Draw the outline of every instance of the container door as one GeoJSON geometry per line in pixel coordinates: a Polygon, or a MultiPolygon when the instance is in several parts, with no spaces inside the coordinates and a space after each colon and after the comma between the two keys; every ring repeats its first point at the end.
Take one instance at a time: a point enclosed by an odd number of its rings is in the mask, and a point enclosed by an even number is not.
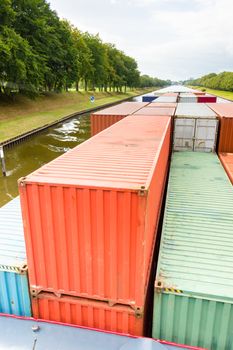
{"type": "Polygon", "coordinates": [[[176,118],[175,121],[174,134],[173,149],[177,151],[185,151],[189,150],[192,151],[193,149],[194,143],[195,123],[195,119],[187,118],[188,119],[182,118],[176,118]]]}
{"type": "Polygon", "coordinates": [[[209,152],[214,152],[216,147],[216,138],[217,132],[218,120],[214,119],[197,119],[196,122],[195,136],[194,147],[194,151],[209,152]]]}

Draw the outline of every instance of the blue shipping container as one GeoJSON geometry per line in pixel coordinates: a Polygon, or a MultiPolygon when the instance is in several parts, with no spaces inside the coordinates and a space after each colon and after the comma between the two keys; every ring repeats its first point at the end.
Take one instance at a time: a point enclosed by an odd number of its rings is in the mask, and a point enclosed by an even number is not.
{"type": "Polygon", "coordinates": [[[31,309],[29,292],[26,259],[26,253],[20,204],[19,196],[1,208],[0,209],[0,313],[4,313],[13,314],[19,316],[31,316],[31,309]]]}
{"type": "Polygon", "coordinates": [[[142,96],[142,102],[151,102],[155,100],[158,96],[150,95],[144,95],[146,96],[142,96]]]}

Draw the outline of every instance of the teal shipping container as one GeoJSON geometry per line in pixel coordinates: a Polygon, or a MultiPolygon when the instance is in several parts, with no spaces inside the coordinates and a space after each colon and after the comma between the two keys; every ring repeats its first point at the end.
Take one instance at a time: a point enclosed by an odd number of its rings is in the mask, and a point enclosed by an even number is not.
{"type": "Polygon", "coordinates": [[[26,252],[24,240],[24,236],[19,197],[0,208],[0,313],[13,314],[19,316],[31,316],[31,310],[29,293],[26,260],[26,252]]]}
{"type": "Polygon", "coordinates": [[[213,350],[233,350],[233,188],[216,154],[208,153],[176,152],[172,157],[165,211],[155,285],[154,300],[153,327],[153,338],[158,338],[193,346],[198,346],[213,350]]]}

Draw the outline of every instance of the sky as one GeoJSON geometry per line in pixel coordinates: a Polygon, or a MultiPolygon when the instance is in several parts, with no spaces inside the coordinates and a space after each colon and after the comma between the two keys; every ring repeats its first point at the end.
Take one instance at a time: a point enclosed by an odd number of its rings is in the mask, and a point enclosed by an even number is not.
{"type": "Polygon", "coordinates": [[[118,49],[122,50],[128,55],[133,57],[137,60],[140,72],[154,77],[158,77],[162,79],[183,80],[204,75],[212,72],[233,71],[233,0],[49,0],[52,9],[56,11],[61,18],[65,18],[82,31],[87,31],[93,34],[99,34],[103,41],[114,43],[118,49]]]}

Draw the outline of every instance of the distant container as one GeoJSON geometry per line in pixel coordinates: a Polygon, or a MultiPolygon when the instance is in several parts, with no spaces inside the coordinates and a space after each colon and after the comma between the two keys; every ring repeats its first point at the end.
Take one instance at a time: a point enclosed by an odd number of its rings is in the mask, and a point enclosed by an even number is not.
{"type": "Polygon", "coordinates": [[[204,104],[190,103],[179,103],[176,110],[174,122],[174,130],[173,145],[173,149],[177,151],[185,151],[189,150],[192,151],[211,152],[215,151],[218,126],[218,121],[217,116],[208,106],[204,104]]]}
{"type": "Polygon", "coordinates": [[[92,300],[68,296],[62,296],[58,298],[51,293],[40,293],[37,297],[32,299],[32,303],[33,317],[37,319],[41,319],[72,324],[109,331],[134,335],[143,336],[144,319],[142,315],[138,316],[136,312],[130,306],[122,305],[109,306],[106,302],[92,300]]]}
{"type": "Polygon", "coordinates": [[[177,97],[175,96],[165,96],[163,95],[159,97],[155,100],[155,103],[176,103],[177,101],[177,97]]]}
{"type": "Polygon", "coordinates": [[[213,103],[207,105],[219,116],[220,129],[219,132],[218,153],[224,152],[229,153],[233,153],[233,103],[213,103]]]}
{"type": "Polygon", "coordinates": [[[232,349],[233,339],[232,325],[233,315],[233,283],[232,279],[233,259],[232,251],[233,243],[233,189],[227,176],[216,154],[184,152],[175,152],[172,158],[165,211],[156,279],[155,284],[153,324],[153,338],[159,338],[195,346],[205,347],[212,350],[232,349]]]}
{"type": "Polygon", "coordinates": [[[179,102],[182,103],[196,103],[198,102],[198,98],[195,94],[191,93],[181,93],[179,96],[179,102]]]}
{"type": "Polygon", "coordinates": [[[174,92],[168,92],[163,95],[164,96],[172,96],[178,98],[179,94],[180,93],[174,92]]]}
{"type": "Polygon", "coordinates": [[[233,185],[233,153],[219,153],[219,157],[226,172],[229,178],[233,185]]]}
{"type": "Polygon", "coordinates": [[[151,103],[146,106],[147,107],[162,108],[175,108],[177,107],[177,103],[155,103],[155,101],[151,103]]]}
{"type": "Polygon", "coordinates": [[[206,95],[208,94],[202,96],[198,96],[197,98],[197,102],[200,103],[216,103],[217,99],[217,97],[212,95],[206,95]]]}
{"type": "Polygon", "coordinates": [[[149,107],[145,107],[132,114],[135,115],[141,115],[148,116],[146,115],[157,116],[173,116],[175,113],[175,108],[161,108],[153,107],[155,108],[149,107]]]}
{"type": "Polygon", "coordinates": [[[19,316],[31,316],[31,310],[27,275],[26,252],[24,240],[23,225],[22,221],[19,196],[1,208],[0,209],[0,313],[13,314],[19,316]]]}
{"type": "Polygon", "coordinates": [[[202,96],[206,95],[206,93],[201,91],[193,91],[192,93],[196,95],[197,96],[202,96]]]}
{"type": "Polygon", "coordinates": [[[130,116],[54,160],[20,181],[19,186],[23,211],[31,293],[35,295],[42,290],[56,293],[73,295],[108,301],[111,305],[118,303],[130,305],[142,312],[146,294],[153,250],[156,239],[157,229],[167,173],[171,132],[171,117],[137,116],[130,116]]]}
{"type": "Polygon", "coordinates": [[[142,96],[142,102],[150,102],[154,101],[157,97],[158,96],[152,95],[144,95],[146,96],[142,96]]]}
{"type": "Polygon", "coordinates": [[[109,127],[127,116],[132,114],[138,110],[146,106],[149,103],[143,102],[124,102],[114,106],[98,111],[92,114],[91,114],[90,118],[91,122],[91,136],[93,136],[105,129],[109,127]]]}

